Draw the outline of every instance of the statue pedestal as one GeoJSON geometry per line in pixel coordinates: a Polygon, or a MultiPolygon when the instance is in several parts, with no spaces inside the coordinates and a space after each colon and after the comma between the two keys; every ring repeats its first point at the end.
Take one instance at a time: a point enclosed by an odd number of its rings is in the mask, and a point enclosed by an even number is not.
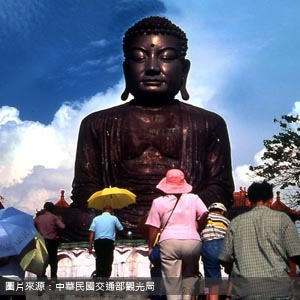
{"type": "MultiPolygon", "coordinates": [[[[148,246],[145,244],[131,243],[129,242],[119,243],[117,241],[114,252],[114,261],[112,267],[112,272],[111,277],[115,278],[120,277],[126,277],[130,278],[135,277],[150,277],[150,268],[149,270],[150,263],[148,257],[148,246]]],[[[58,254],[59,263],[58,264],[58,277],[86,277],[90,278],[95,270],[95,253],[89,255],[88,249],[88,245],[85,247],[65,249],[60,248],[58,254]]]]}
{"type": "MultiPolygon", "coordinates": [[[[114,261],[112,267],[112,273],[110,279],[115,280],[127,278],[128,280],[141,278],[150,278],[150,262],[148,258],[148,247],[145,241],[129,240],[125,240],[123,241],[117,241],[114,252],[114,261]]],[[[87,279],[92,278],[92,275],[95,270],[95,253],[89,254],[87,242],[82,242],[78,243],[61,243],[58,253],[58,279],[87,279]]],[[[36,292],[31,292],[27,295],[33,300],[43,300],[58,299],[54,291],[48,290],[41,295],[36,292]]],[[[131,300],[133,297],[133,293],[126,294],[106,293],[100,296],[105,300],[109,300],[119,298],[121,294],[123,300],[131,300]]],[[[82,299],[82,297],[86,298],[86,295],[82,294],[78,295],[74,292],[68,292],[64,293],[59,293],[59,299],[82,299]]],[[[88,295],[88,299],[99,299],[100,294],[97,292],[88,295]]],[[[25,276],[28,279],[35,279],[37,275],[27,272],[25,276]]],[[[133,299],[141,300],[145,299],[145,295],[136,294],[133,299]]],[[[203,265],[200,258],[199,267],[201,273],[204,274],[203,265]]],[[[48,266],[46,274],[50,279],[50,267],[48,266]]],[[[223,271],[222,274],[225,279],[227,276],[223,271]]],[[[202,280],[201,287],[204,283],[202,280]]],[[[227,283],[225,281],[225,288],[227,283]]]]}
{"type": "MultiPolygon", "coordinates": [[[[135,278],[137,277],[150,278],[150,262],[148,258],[148,246],[144,240],[120,240],[115,242],[114,259],[112,270],[111,278],[135,278]]],[[[59,248],[58,255],[58,278],[91,278],[93,273],[95,270],[95,253],[89,254],[88,249],[88,242],[80,242],[78,243],[62,243],[59,248]]],[[[200,257],[199,266],[200,271],[204,276],[203,266],[200,257]]],[[[26,277],[31,278],[36,277],[35,275],[27,272],[26,277]]],[[[46,274],[50,279],[50,267],[48,266],[46,274]]],[[[228,276],[222,270],[222,271],[223,278],[228,276]]]]}
{"type": "MultiPolygon", "coordinates": [[[[148,246],[144,240],[124,240],[116,241],[114,253],[114,261],[112,267],[112,271],[111,278],[125,277],[129,278],[140,277],[150,277],[150,262],[148,258],[148,246]]],[[[87,242],[80,242],[78,243],[61,243],[58,252],[58,273],[57,271],[58,278],[91,278],[93,273],[95,270],[95,253],[89,255],[87,242]]],[[[50,279],[50,267],[48,266],[46,274],[50,279]]],[[[28,273],[25,277],[35,277],[35,274],[28,273]]]]}

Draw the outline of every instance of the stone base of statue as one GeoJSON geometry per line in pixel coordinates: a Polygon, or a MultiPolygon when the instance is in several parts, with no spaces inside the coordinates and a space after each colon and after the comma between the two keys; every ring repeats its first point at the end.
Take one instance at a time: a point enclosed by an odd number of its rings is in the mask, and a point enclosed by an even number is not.
{"type": "MultiPolygon", "coordinates": [[[[27,299],[33,300],[64,299],[62,300],[75,299],[88,299],[92,300],[101,298],[102,299],[143,300],[147,299],[146,285],[150,289],[152,280],[150,272],[150,262],[148,258],[148,247],[144,240],[118,240],[116,244],[114,252],[114,259],[112,267],[112,273],[110,279],[96,279],[93,277],[95,270],[95,253],[89,254],[87,242],[73,243],[61,243],[58,252],[58,276],[57,280],[50,279],[50,267],[47,268],[46,274],[51,285],[51,289],[47,286],[46,290],[41,292],[34,290],[26,292],[27,299]],[[95,291],[104,287],[105,292],[95,291]],[[96,285],[100,282],[104,282],[105,286],[96,285]],[[135,290],[130,288],[131,284],[135,284],[135,290]],[[124,292],[126,284],[130,291],[124,292]],[[95,286],[89,285],[94,282],[95,286]]],[[[203,279],[199,281],[199,288],[202,293],[195,299],[204,299],[205,283],[203,279]]],[[[27,281],[39,280],[34,274],[26,272],[25,276],[27,281]]],[[[201,260],[199,262],[200,271],[203,275],[203,266],[201,260]]],[[[223,271],[222,273],[223,278],[228,277],[223,271]]],[[[154,280],[155,284],[161,281],[161,277],[158,281],[154,280]]],[[[224,287],[226,288],[227,283],[224,279],[224,287]]]]}

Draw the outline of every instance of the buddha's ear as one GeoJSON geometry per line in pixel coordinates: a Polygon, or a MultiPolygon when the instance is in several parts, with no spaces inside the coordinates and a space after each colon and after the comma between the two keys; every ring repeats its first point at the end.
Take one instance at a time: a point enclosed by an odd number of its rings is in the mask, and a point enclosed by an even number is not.
{"type": "Polygon", "coordinates": [[[124,101],[126,101],[129,95],[129,93],[127,81],[127,75],[126,77],[127,72],[127,68],[126,61],[124,61],[123,64],[123,70],[125,81],[125,88],[122,94],[121,95],[121,99],[124,101]]]}
{"type": "Polygon", "coordinates": [[[182,77],[182,81],[180,90],[181,96],[183,100],[187,100],[189,99],[189,95],[186,88],[187,78],[190,68],[190,64],[191,64],[189,60],[187,59],[186,58],[183,62],[183,68],[182,77]]]}

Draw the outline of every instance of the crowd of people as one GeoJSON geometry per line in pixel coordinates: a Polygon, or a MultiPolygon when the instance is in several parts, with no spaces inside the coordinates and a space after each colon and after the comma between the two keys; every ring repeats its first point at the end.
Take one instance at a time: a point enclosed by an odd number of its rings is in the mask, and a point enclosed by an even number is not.
{"type": "MultiPolygon", "coordinates": [[[[212,300],[225,299],[225,295],[221,296],[219,288],[222,283],[222,272],[228,273],[228,283],[226,293],[226,300],[233,299],[277,299],[291,299],[292,283],[289,274],[289,260],[300,266],[300,241],[295,225],[286,213],[275,211],[270,208],[273,200],[273,190],[272,185],[266,182],[255,182],[247,189],[247,199],[251,204],[250,209],[229,220],[226,216],[228,209],[225,205],[217,201],[207,207],[198,195],[192,193],[193,187],[186,181],[184,173],[178,169],[170,169],[158,183],[156,187],[162,194],[153,200],[146,222],[149,229],[148,240],[149,258],[156,241],[160,246],[160,263],[158,267],[159,271],[150,275],[162,277],[164,289],[162,295],[149,295],[150,299],[187,300],[196,299],[200,275],[199,270],[199,260],[203,263],[206,300],[212,300]]],[[[106,205],[102,213],[94,218],[90,226],[89,253],[92,254],[95,248],[95,271],[94,276],[98,278],[110,278],[112,270],[114,247],[117,232],[122,232],[124,228],[119,220],[113,213],[111,205],[106,205]]],[[[57,252],[59,244],[59,237],[65,227],[60,217],[56,216],[54,212],[54,203],[46,202],[42,211],[35,217],[35,227],[44,236],[49,256],[50,272],[51,278],[57,278],[57,252]]]]}
{"type": "MultiPolygon", "coordinates": [[[[247,197],[251,204],[251,209],[235,217],[231,221],[226,217],[227,209],[225,205],[219,202],[212,203],[208,208],[197,194],[192,193],[193,187],[186,181],[184,173],[178,169],[170,169],[157,185],[157,189],[161,191],[161,196],[153,200],[146,223],[149,228],[148,243],[150,256],[159,233],[160,256],[161,262],[159,266],[164,286],[164,295],[160,295],[158,299],[179,300],[188,300],[195,299],[196,285],[199,279],[199,259],[203,260],[206,300],[216,300],[220,299],[219,287],[222,282],[222,268],[229,276],[226,299],[291,299],[292,283],[290,279],[288,259],[300,266],[300,241],[295,225],[286,213],[275,211],[270,208],[273,198],[273,190],[272,185],[266,182],[255,182],[248,188],[247,197]]],[[[93,253],[95,247],[96,267],[95,277],[110,278],[113,260],[114,244],[117,232],[125,229],[117,217],[113,215],[113,210],[110,205],[106,205],[102,213],[94,218],[90,226],[89,253],[93,253]]],[[[59,217],[53,213],[54,203],[46,202],[43,210],[35,219],[35,226],[44,237],[49,255],[49,262],[51,269],[51,278],[57,278],[57,251],[59,243],[58,238],[65,226],[59,217]]]]}
{"type": "Polygon", "coordinates": [[[300,266],[300,241],[295,225],[287,214],[270,209],[273,199],[273,190],[272,185],[266,182],[255,182],[249,187],[247,196],[252,205],[252,209],[235,217],[230,222],[225,216],[227,209],[222,203],[217,202],[212,204],[207,208],[200,198],[191,192],[192,188],[186,181],[181,170],[174,169],[168,171],[165,178],[156,186],[165,194],[153,201],[146,224],[150,226],[148,243],[150,256],[156,235],[164,228],[159,241],[160,247],[162,275],[168,300],[192,299],[199,274],[198,263],[201,254],[204,267],[208,300],[216,300],[220,297],[218,288],[222,279],[221,272],[222,266],[229,275],[229,280],[226,299],[291,299],[292,283],[290,279],[288,259],[300,266]],[[207,222],[203,229],[203,221],[200,229],[197,221],[204,217],[207,222]]]}

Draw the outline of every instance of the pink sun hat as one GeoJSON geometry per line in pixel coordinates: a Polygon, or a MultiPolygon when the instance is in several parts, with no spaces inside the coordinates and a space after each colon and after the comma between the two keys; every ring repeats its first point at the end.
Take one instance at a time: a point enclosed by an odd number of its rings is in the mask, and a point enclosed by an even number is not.
{"type": "Polygon", "coordinates": [[[157,188],[161,190],[167,194],[183,194],[191,192],[192,188],[192,186],[186,182],[184,174],[181,170],[177,169],[171,169],[167,171],[166,176],[160,181],[156,187],[157,188]]]}

